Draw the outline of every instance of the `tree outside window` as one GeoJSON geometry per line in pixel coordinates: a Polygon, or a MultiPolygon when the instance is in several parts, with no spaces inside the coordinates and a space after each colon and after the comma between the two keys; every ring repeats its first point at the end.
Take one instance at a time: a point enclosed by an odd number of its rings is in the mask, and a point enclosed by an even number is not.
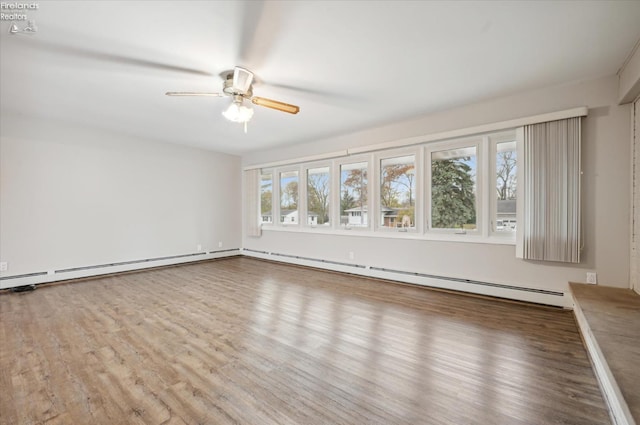
{"type": "Polygon", "coordinates": [[[273,177],[272,173],[265,173],[261,174],[260,181],[260,193],[261,223],[273,223],[273,207],[272,203],[273,191],[273,177]]]}
{"type": "Polygon", "coordinates": [[[280,222],[287,224],[298,224],[298,198],[299,194],[298,185],[298,171],[280,172],[280,222]]]}
{"type": "Polygon", "coordinates": [[[307,225],[329,225],[329,208],[330,188],[329,167],[321,167],[307,170],[307,225]]]}
{"type": "Polygon", "coordinates": [[[341,187],[340,206],[340,221],[342,226],[353,227],[368,227],[367,200],[368,199],[367,190],[368,179],[367,172],[368,162],[358,162],[360,163],[345,164],[341,165],[340,170],[341,187]]]}
{"type": "Polygon", "coordinates": [[[381,180],[380,191],[380,225],[384,227],[399,228],[411,228],[415,227],[415,155],[410,155],[401,157],[382,159],[380,169],[381,180]]]}
{"type": "Polygon", "coordinates": [[[516,210],[517,188],[517,154],[515,141],[496,143],[496,167],[495,171],[496,183],[496,203],[495,208],[496,214],[493,220],[495,231],[503,233],[511,233],[515,231],[516,227],[516,210]]]}
{"type": "Polygon", "coordinates": [[[459,148],[435,152],[431,153],[431,224],[432,228],[473,230],[477,228],[476,220],[477,216],[476,207],[476,176],[477,162],[476,147],[459,148]]]}

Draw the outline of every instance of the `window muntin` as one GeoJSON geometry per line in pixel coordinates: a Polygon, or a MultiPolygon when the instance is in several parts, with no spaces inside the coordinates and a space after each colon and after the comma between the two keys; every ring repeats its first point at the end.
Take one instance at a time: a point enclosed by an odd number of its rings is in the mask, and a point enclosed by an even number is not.
{"type": "Polygon", "coordinates": [[[415,229],[416,185],[416,176],[415,155],[407,155],[390,158],[380,159],[380,171],[379,216],[379,227],[383,228],[403,230],[411,229],[415,229]]]}
{"type": "Polygon", "coordinates": [[[310,226],[330,226],[330,167],[326,166],[317,168],[309,168],[307,171],[307,219],[306,224],[310,226]]]}
{"type": "Polygon", "coordinates": [[[298,186],[299,178],[297,169],[292,171],[288,171],[280,172],[280,212],[280,223],[285,224],[299,224],[298,216],[299,184],[298,186]]]}
{"type": "Polygon", "coordinates": [[[261,218],[260,222],[263,224],[273,224],[273,172],[266,172],[261,174],[260,179],[260,202],[261,218]]]}
{"type": "Polygon", "coordinates": [[[369,226],[368,207],[368,164],[365,160],[364,162],[349,163],[340,165],[340,225],[344,228],[365,228],[369,226]]]}
{"type": "Polygon", "coordinates": [[[474,145],[433,151],[429,154],[430,178],[430,228],[455,230],[461,233],[478,230],[477,174],[478,166],[478,147],[474,145]]]}
{"type": "Polygon", "coordinates": [[[517,224],[516,219],[517,183],[517,145],[515,140],[501,142],[495,143],[494,156],[495,195],[493,200],[492,219],[492,231],[501,234],[511,234],[515,233],[517,224]]]}
{"type": "MultiPolygon", "coordinates": [[[[504,215],[504,205],[498,194],[499,155],[510,150],[514,155],[520,148],[521,135],[515,129],[451,140],[425,143],[418,147],[393,150],[382,150],[378,153],[344,157],[328,162],[290,165],[263,170],[262,174],[272,174],[273,225],[267,229],[289,228],[303,231],[312,227],[319,229],[358,229],[373,234],[391,231],[425,232],[426,239],[514,243],[517,226],[516,218],[504,215]],[[313,194],[314,186],[327,182],[321,193],[326,194],[327,203],[318,203],[313,194]],[[373,175],[378,184],[369,188],[368,179],[373,175]],[[444,220],[443,211],[457,217],[444,220]],[[445,165],[457,173],[447,175],[445,165]],[[466,206],[466,210],[455,209],[461,204],[466,206]],[[319,219],[321,215],[327,220],[319,219]]],[[[507,191],[507,201],[518,199],[512,186],[507,191]]],[[[269,192],[268,175],[260,194],[269,192]]]]}

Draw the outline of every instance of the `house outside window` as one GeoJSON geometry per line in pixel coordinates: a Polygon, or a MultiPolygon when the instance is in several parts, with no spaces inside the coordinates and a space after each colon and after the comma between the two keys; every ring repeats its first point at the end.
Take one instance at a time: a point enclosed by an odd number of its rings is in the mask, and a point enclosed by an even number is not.
{"type": "Polygon", "coordinates": [[[299,190],[298,183],[299,179],[297,170],[293,170],[291,171],[285,171],[280,173],[280,223],[285,224],[298,224],[298,210],[299,190]]]}
{"type": "Polygon", "coordinates": [[[401,229],[415,228],[416,184],[416,178],[415,155],[406,155],[397,157],[381,159],[380,164],[380,182],[379,205],[379,226],[384,228],[401,229]]]}
{"type": "Polygon", "coordinates": [[[306,193],[307,195],[307,225],[312,226],[330,226],[330,166],[324,166],[326,167],[312,168],[307,169],[306,177],[307,187],[306,193]]]}
{"type": "Polygon", "coordinates": [[[421,237],[427,239],[512,244],[516,242],[517,222],[517,191],[518,155],[522,155],[520,141],[523,136],[519,128],[455,139],[427,142],[403,148],[377,150],[373,153],[342,157],[323,162],[303,163],[262,170],[260,181],[261,211],[261,222],[273,230],[309,231],[312,226],[316,232],[360,229],[366,236],[404,237],[400,235],[390,235],[389,231],[414,233],[412,238],[421,237]],[[369,177],[373,175],[378,184],[369,188],[369,177]]]}
{"type": "Polygon", "coordinates": [[[517,146],[515,140],[499,141],[505,137],[492,137],[494,155],[495,199],[492,200],[493,204],[492,231],[499,234],[513,234],[516,230],[517,225],[516,218],[517,186],[517,146]]]}
{"type": "Polygon", "coordinates": [[[368,162],[357,162],[340,165],[340,221],[341,227],[358,228],[366,228],[369,224],[367,209],[368,197],[368,162]]]}

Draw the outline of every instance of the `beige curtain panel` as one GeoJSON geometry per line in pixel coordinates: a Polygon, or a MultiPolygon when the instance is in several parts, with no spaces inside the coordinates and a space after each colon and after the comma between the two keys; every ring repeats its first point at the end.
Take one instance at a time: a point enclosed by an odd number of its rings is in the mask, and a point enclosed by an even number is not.
{"type": "Polygon", "coordinates": [[[248,236],[253,237],[261,237],[260,212],[259,178],[260,172],[258,168],[244,171],[245,189],[245,228],[248,236]]]}
{"type": "Polygon", "coordinates": [[[580,165],[581,125],[581,117],[567,119],[524,126],[524,172],[523,193],[524,203],[523,244],[522,251],[524,259],[576,263],[580,262],[581,239],[580,230],[580,185],[581,169],[580,165]]]}

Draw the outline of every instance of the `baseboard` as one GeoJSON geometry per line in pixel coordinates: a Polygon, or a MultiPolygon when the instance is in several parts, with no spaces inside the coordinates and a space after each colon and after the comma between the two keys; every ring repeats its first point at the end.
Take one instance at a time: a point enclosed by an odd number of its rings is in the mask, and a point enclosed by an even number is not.
{"type": "Polygon", "coordinates": [[[411,271],[384,268],[372,265],[342,262],[298,256],[287,254],[247,249],[242,249],[241,254],[246,256],[293,264],[306,266],[370,277],[436,288],[521,301],[553,306],[566,308],[570,308],[572,302],[565,292],[554,291],[521,286],[443,276],[439,276],[411,271]]]}
{"type": "Polygon", "coordinates": [[[177,255],[117,262],[95,265],[81,266],[56,270],[35,272],[17,275],[0,277],[0,290],[29,285],[48,283],[65,280],[84,278],[116,273],[140,270],[151,268],[195,262],[205,260],[240,255],[240,248],[238,248],[215,251],[181,254],[177,255]]]}
{"type": "Polygon", "coordinates": [[[135,260],[97,265],[83,266],[50,271],[34,272],[26,274],[0,277],[0,289],[5,289],[22,286],[97,276],[108,274],[146,269],[238,255],[242,255],[293,264],[306,266],[376,278],[384,279],[424,286],[470,293],[514,300],[566,308],[570,308],[572,302],[568,293],[522,286],[444,276],[439,276],[405,270],[388,269],[372,265],[343,262],[247,249],[235,248],[217,251],[183,254],[165,257],[135,260]]]}

